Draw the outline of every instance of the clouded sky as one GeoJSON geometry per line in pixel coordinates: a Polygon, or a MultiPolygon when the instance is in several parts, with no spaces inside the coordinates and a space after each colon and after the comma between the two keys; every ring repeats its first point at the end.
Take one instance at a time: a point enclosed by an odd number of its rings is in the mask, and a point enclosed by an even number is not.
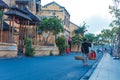
{"type": "MultiPolygon", "coordinates": [[[[69,12],[70,16],[70,21],[78,25],[78,26],[83,23],[84,20],[88,26],[89,25],[88,29],[87,27],[88,32],[97,34],[100,33],[101,30],[103,29],[110,28],[109,26],[108,28],[110,21],[111,23],[112,19],[110,12],[109,14],[109,5],[113,4],[112,3],[112,0],[54,0],[56,2],[62,6],[65,7],[68,12],[69,12]]],[[[41,0],[41,4],[44,5],[53,1],[53,0],[41,0]]]]}

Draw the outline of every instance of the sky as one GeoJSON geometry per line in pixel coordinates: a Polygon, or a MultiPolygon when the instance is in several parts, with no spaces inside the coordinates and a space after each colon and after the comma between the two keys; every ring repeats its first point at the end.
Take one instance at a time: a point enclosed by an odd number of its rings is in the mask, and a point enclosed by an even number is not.
{"type": "Polygon", "coordinates": [[[79,26],[83,24],[84,21],[89,27],[87,27],[87,32],[90,33],[98,34],[102,31],[100,30],[106,29],[110,29],[109,25],[112,20],[112,15],[108,12],[110,11],[109,9],[109,5],[112,5],[112,0],[41,0],[41,5],[44,6],[44,5],[53,1],[54,1],[60,5],[64,7],[65,7],[65,9],[69,12],[70,16],[70,21],[74,23],[79,26]]]}

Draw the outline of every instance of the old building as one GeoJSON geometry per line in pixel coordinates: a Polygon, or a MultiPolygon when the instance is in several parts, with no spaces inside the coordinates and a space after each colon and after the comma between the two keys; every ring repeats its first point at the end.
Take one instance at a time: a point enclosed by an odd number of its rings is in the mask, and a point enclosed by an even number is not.
{"type": "MultiPolygon", "coordinates": [[[[7,5],[8,3],[9,9],[7,10],[5,10],[4,20],[8,25],[9,28],[6,30],[2,30],[7,34],[2,35],[3,33],[0,34],[4,37],[0,39],[0,40],[5,42],[6,43],[15,43],[18,48],[21,47],[23,48],[24,44],[24,38],[27,36],[31,37],[33,42],[33,45],[38,46],[35,48],[39,48],[35,51],[39,51],[36,53],[39,53],[41,55],[46,55],[46,52],[45,54],[41,54],[44,52],[40,52],[40,48],[42,51],[43,49],[39,47],[42,45],[40,44],[39,44],[41,37],[42,36],[39,36],[37,29],[38,22],[40,22],[39,20],[40,19],[47,18],[55,16],[59,18],[61,21],[63,25],[65,30],[64,33],[60,33],[60,35],[65,35],[67,39],[67,37],[71,37],[73,36],[72,34],[73,30],[77,28],[77,25],[73,24],[75,23],[70,22],[70,15],[66,9],[62,6],[55,2],[54,1],[47,4],[43,6],[41,6],[41,0],[3,0],[7,5]],[[38,18],[39,16],[39,19],[38,18]],[[12,37],[9,37],[10,36],[12,37]]],[[[58,53],[57,48],[53,46],[55,43],[54,36],[50,36],[49,41],[48,39],[50,46],[52,43],[52,47],[50,50],[53,49],[54,48],[55,50],[53,51],[57,51],[56,53],[58,53]]],[[[47,55],[49,55],[49,52],[47,48],[46,50],[47,52],[47,55]]],[[[45,46],[44,48],[46,48],[45,46]]]]}
{"type": "MultiPolygon", "coordinates": [[[[22,49],[24,48],[24,41],[25,37],[32,37],[30,38],[34,40],[32,40],[33,42],[33,44],[35,44],[34,42],[36,42],[37,38],[36,34],[37,35],[36,25],[38,25],[40,21],[37,17],[38,16],[33,15],[36,13],[36,4],[35,0],[14,0],[12,3],[11,0],[7,0],[9,1],[5,1],[9,6],[8,10],[7,10],[3,13],[7,16],[3,17],[3,20],[8,23],[5,23],[8,24],[9,29],[8,27],[8,30],[5,30],[3,29],[2,33],[7,33],[1,36],[3,37],[0,37],[2,41],[2,42],[7,43],[9,43],[16,44],[18,48],[17,48],[19,51],[19,48],[22,49]],[[34,7],[30,8],[31,4],[34,7]],[[31,2],[34,1],[33,3],[31,2]]],[[[6,28],[6,25],[5,26],[2,28],[6,28]]]]}
{"type": "Polygon", "coordinates": [[[63,25],[65,30],[64,34],[65,36],[69,35],[69,31],[70,19],[70,15],[66,9],[64,8],[66,7],[64,7],[53,1],[54,2],[51,2],[43,6],[41,6],[41,8],[40,12],[37,13],[38,16],[40,16],[38,17],[42,19],[47,17],[47,18],[55,16],[59,18],[61,21],[63,25]]]}

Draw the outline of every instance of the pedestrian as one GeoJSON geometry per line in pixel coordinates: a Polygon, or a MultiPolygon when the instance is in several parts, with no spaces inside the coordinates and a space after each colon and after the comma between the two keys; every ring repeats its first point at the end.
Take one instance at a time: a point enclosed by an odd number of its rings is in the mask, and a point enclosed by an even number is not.
{"type": "Polygon", "coordinates": [[[81,46],[81,51],[83,55],[83,59],[84,57],[83,61],[83,65],[86,66],[88,65],[88,57],[89,51],[89,47],[91,47],[91,43],[88,42],[86,38],[82,40],[84,41],[83,42],[81,46]]]}
{"type": "Polygon", "coordinates": [[[107,52],[107,48],[104,48],[104,52],[107,52]]]}
{"type": "Polygon", "coordinates": [[[71,52],[71,38],[69,36],[68,40],[68,44],[71,52]]]}

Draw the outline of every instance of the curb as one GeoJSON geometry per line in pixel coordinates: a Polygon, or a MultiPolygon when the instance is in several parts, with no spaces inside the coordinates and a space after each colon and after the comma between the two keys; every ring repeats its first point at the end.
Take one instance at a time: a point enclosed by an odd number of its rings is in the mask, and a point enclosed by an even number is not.
{"type": "Polygon", "coordinates": [[[102,55],[98,57],[98,58],[95,62],[91,68],[91,69],[88,70],[87,73],[86,73],[79,79],[82,80],[89,80],[90,77],[94,71],[101,60],[103,56],[103,53],[102,55]]]}

